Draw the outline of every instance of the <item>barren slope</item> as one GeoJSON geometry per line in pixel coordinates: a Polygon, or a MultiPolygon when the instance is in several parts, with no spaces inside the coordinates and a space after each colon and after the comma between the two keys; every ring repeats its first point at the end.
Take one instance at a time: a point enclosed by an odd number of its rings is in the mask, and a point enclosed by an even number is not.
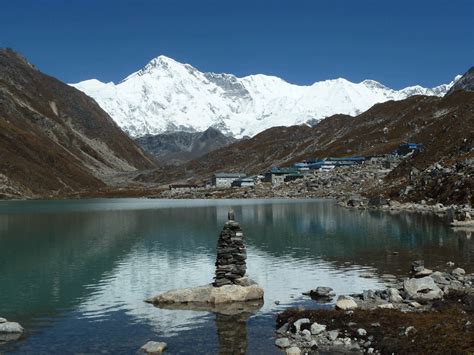
{"type": "Polygon", "coordinates": [[[0,49],[0,197],[34,197],[65,193],[82,190],[93,190],[104,186],[108,176],[115,173],[155,167],[153,162],[113,121],[93,100],[78,90],[42,73],[18,54],[10,50],[0,49]]]}

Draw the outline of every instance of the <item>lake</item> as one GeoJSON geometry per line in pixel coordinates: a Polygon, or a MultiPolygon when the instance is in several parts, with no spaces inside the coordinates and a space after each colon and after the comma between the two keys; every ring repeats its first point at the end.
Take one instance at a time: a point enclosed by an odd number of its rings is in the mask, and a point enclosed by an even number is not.
{"type": "Polygon", "coordinates": [[[291,306],[322,307],[301,293],[317,286],[330,286],[340,295],[383,286],[381,274],[406,275],[413,260],[423,259],[428,268],[442,268],[449,260],[471,272],[474,268],[474,242],[467,233],[453,231],[442,218],[431,215],[343,209],[332,200],[163,200],[141,199],[99,199],[64,201],[16,201],[0,203],[0,316],[20,323],[27,329],[20,341],[0,344],[0,352],[69,353],[134,353],[149,340],[166,341],[169,353],[228,353],[245,349],[250,353],[278,353],[274,345],[273,333],[276,313],[291,306]],[[265,289],[264,305],[243,315],[226,315],[203,311],[160,309],[144,302],[146,298],[174,288],[203,285],[212,281],[218,236],[226,220],[229,208],[233,208],[245,234],[248,254],[247,265],[249,275],[265,289]]]}

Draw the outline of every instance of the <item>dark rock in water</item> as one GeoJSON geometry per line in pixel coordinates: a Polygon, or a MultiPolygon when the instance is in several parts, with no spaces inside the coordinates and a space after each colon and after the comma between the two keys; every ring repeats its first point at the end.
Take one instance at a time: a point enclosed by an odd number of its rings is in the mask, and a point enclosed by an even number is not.
{"type": "Polygon", "coordinates": [[[215,280],[213,285],[216,287],[220,287],[224,285],[239,284],[237,280],[241,279],[245,276],[246,270],[246,257],[247,259],[246,249],[244,243],[244,234],[238,223],[235,220],[235,214],[231,209],[228,214],[228,220],[225,224],[223,229],[219,237],[217,245],[217,251],[215,280]]]}
{"type": "Polygon", "coordinates": [[[317,300],[326,300],[328,301],[332,299],[335,295],[332,288],[328,287],[321,287],[321,286],[304,293],[305,295],[309,295],[312,299],[317,300]]]}

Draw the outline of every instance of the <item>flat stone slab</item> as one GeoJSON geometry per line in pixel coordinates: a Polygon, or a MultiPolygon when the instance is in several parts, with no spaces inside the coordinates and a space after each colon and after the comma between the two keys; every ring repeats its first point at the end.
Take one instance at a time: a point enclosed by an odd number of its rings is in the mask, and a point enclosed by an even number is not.
{"type": "Polygon", "coordinates": [[[172,290],[146,300],[146,302],[156,304],[178,304],[189,303],[212,304],[223,304],[237,302],[242,302],[262,300],[264,295],[264,290],[256,284],[248,285],[250,286],[232,285],[226,285],[219,287],[215,287],[211,284],[203,286],[172,290]]]}

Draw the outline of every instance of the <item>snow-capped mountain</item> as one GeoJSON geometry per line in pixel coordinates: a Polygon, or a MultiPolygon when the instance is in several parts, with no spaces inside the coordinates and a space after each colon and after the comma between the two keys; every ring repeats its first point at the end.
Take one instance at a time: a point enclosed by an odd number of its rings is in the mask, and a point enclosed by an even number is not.
{"type": "Polygon", "coordinates": [[[130,75],[117,85],[112,82],[104,83],[94,79],[85,81],[72,85],[93,98],[117,123],[123,129],[134,137],[173,131],[203,131],[210,127],[216,128],[227,134],[237,137],[252,136],[270,127],[294,125],[316,120],[338,113],[356,115],[366,110],[375,104],[390,100],[400,100],[417,94],[442,96],[447,92],[454,82],[429,89],[418,86],[408,87],[399,91],[390,89],[373,80],[366,80],[360,83],[353,83],[342,78],[317,82],[310,86],[300,86],[289,83],[277,77],[264,75],[252,75],[240,78],[230,74],[203,73],[188,64],[183,64],[164,56],[159,56],[151,61],[142,69],[130,75]]]}

